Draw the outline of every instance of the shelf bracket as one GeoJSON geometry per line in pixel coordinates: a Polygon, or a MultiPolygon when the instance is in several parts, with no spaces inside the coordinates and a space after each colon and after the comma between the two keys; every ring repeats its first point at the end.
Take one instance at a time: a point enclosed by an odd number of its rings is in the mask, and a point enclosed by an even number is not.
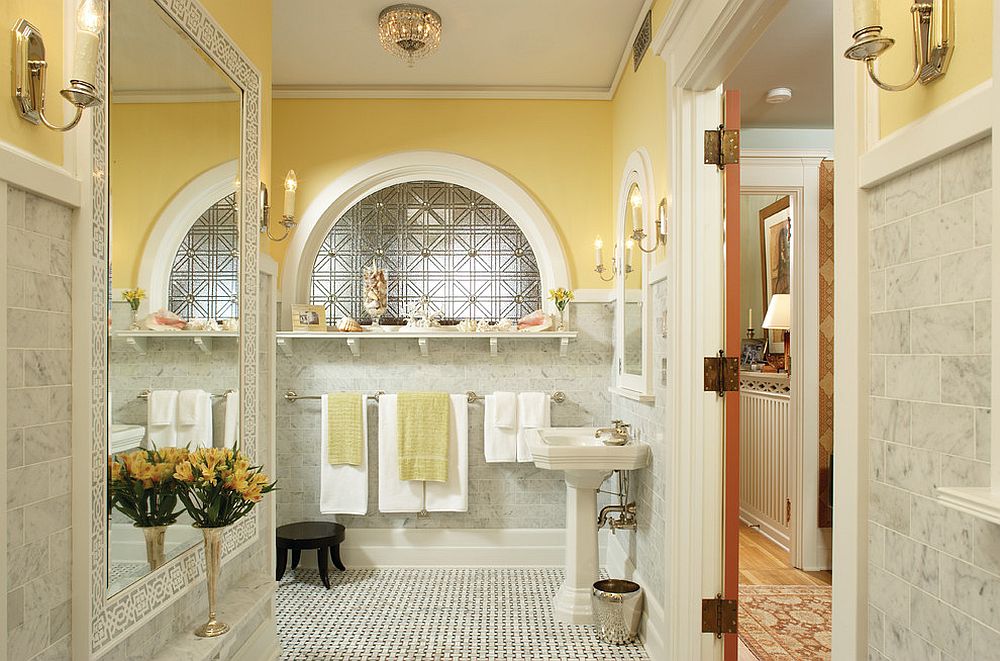
{"type": "Polygon", "coordinates": [[[498,356],[498,338],[494,337],[489,338],[490,344],[490,350],[491,356],[498,356]]]}
{"type": "Polygon", "coordinates": [[[360,341],[355,338],[348,338],[346,341],[348,347],[355,358],[360,357],[360,341]]]}
{"type": "Polygon", "coordinates": [[[429,343],[427,338],[418,338],[418,342],[420,353],[422,357],[428,357],[429,353],[429,343]]]}
{"type": "Polygon", "coordinates": [[[125,337],[126,344],[140,356],[145,356],[147,352],[147,345],[146,338],[142,337],[125,337]]]}
{"type": "Polygon", "coordinates": [[[204,353],[209,355],[212,351],[212,339],[210,338],[195,337],[192,338],[194,345],[204,353]]]}
{"type": "Polygon", "coordinates": [[[564,337],[560,339],[560,350],[559,348],[560,357],[565,357],[568,355],[569,337],[564,337]]]}
{"type": "Polygon", "coordinates": [[[284,338],[278,338],[276,342],[277,342],[277,347],[283,356],[289,358],[293,356],[293,352],[290,341],[284,338]]]}

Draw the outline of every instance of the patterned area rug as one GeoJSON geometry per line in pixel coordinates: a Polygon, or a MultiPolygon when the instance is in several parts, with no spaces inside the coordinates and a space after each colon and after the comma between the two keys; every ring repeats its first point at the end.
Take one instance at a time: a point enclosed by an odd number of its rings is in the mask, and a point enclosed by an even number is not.
{"type": "Polygon", "coordinates": [[[832,637],[832,596],[830,586],[788,586],[740,585],[739,636],[750,650],[762,661],[824,661],[831,659],[832,637]]]}

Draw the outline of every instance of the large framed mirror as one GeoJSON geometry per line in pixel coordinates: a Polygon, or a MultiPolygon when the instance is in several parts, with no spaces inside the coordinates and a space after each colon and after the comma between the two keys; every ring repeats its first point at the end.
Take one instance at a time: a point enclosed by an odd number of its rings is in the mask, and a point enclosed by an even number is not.
{"type": "MultiPolygon", "coordinates": [[[[95,112],[92,138],[94,179],[91,420],[93,460],[91,555],[91,653],[103,650],[193,585],[205,571],[200,532],[193,528],[180,503],[165,497],[140,509],[112,495],[110,465],[151,458],[147,451],[175,447],[239,447],[254,457],[257,445],[257,338],[260,99],[260,75],[196,0],[107,0],[108,27],[99,65],[105,103],[95,112]]],[[[226,530],[223,553],[224,562],[258,538],[258,512],[226,530]]]]}

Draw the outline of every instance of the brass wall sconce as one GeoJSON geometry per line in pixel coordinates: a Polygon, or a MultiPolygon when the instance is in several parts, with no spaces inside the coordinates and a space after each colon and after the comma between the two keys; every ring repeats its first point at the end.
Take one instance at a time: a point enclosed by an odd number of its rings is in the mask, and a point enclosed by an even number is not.
{"type": "Polygon", "coordinates": [[[895,39],[882,36],[882,27],[880,23],[879,0],[855,0],[854,8],[856,31],[854,35],[855,42],[845,53],[845,58],[865,62],[870,78],[879,88],[889,91],[904,91],[918,82],[925,85],[943,76],[947,71],[954,48],[955,26],[953,0],[932,0],[928,2],[914,2],[911,7],[915,58],[914,72],[910,80],[905,83],[895,85],[886,83],[879,78],[875,66],[878,57],[894,45],[895,39]]]}
{"type": "Polygon", "coordinates": [[[651,253],[656,251],[661,245],[665,246],[667,238],[667,202],[665,198],[658,204],[658,214],[657,221],[654,225],[655,237],[655,242],[652,247],[648,248],[643,247],[642,242],[648,236],[640,225],[635,225],[630,238],[639,249],[645,253],[651,253]]]}
{"type": "Polygon", "coordinates": [[[284,184],[285,194],[282,217],[279,223],[285,230],[284,234],[279,237],[272,235],[270,229],[270,208],[268,190],[264,183],[260,183],[260,197],[261,217],[260,232],[276,243],[282,241],[289,237],[293,229],[297,224],[295,217],[295,200],[298,182],[294,170],[289,170],[286,176],[284,184]]]}
{"type": "MultiPolygon", "coordinates": [[[[598,236],[594,242],[595,254],[595,266],[594,270],[604,282],[611,282],[621,270],[618,266],[616,256],[612,256],[610,268],[604,265],[603,260],[603,240],[598,236]],[[604,274],[608,274],[607,278],[604,274]]],[[[631,256],[633,245],[633,240],[626,241],[626,265],[624,271],[626,275],[633,271],[632,260],[631,256]]]]}
{"type": "Polygon", "coordinates": [[[82,0],[77,11],[76,43],[69,87],[61,90],[61,95],[76,108],[75,117],[62,127],[53,124],[45,117],[45,88],[47,67],[46,52],[41,32],[25,19],[20,19],[12,30],[14,41],[13,76],[13,95],[16,108],[22,118],[34,124],[41,124],[55,131],[62,132],[69,131],[79,123],[86,108],[98,105],[102,102],[96,88],[96,71],[101,32],[105,24],[104,7],[102,0],[82,0]]]}

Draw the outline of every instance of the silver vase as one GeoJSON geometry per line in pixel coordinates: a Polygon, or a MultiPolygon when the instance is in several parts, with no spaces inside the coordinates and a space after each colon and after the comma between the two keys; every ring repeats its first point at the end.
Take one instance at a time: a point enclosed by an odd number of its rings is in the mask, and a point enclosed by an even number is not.
{"type": "Polygon", "coordinates": [[[216,610],[217,586],[221,570],[221,552],[223,535],[225,528],[201,528],[203,533],[206,564],[206,573],[209,607],[209,621],[195,629],[195,634],[200,637],[215,637],[227,633],[230,629],[229,625],[216,620],[216,610]]]}
{"type": "Polygon", "coordinates": [[[141,528],[143,532],[145,540],[147,562],[151,571],[154,571],[165,564],[166,560],[165,549],[165,533],[167,526],[136,526],[141,528]]]}

